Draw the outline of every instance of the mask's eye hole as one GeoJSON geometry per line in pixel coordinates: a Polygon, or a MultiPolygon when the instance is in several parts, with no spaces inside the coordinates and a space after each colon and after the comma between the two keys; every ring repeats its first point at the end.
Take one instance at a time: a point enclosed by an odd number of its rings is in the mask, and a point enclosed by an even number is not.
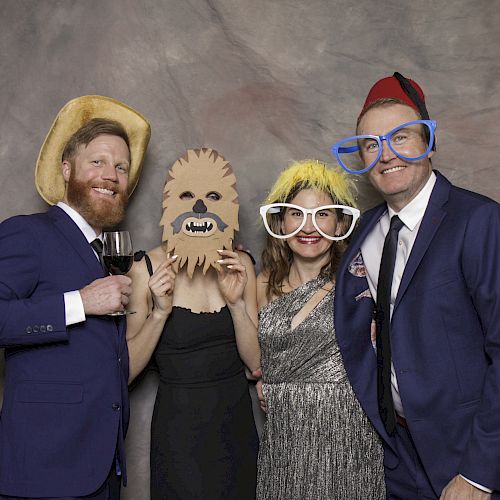
{"type": "Polygon", "coordinates": [[[186,192],[181,193],[179,197],[182,200],[192,199],[195,197],[193,193],[189,191],[184,191],[186,192]]]}
{"type": "Polygon", "coordinates": [[[214,201],[218,201],[220,200],[222,196],[218,193],[214,191],[212,191],[206,194],[206,198],[211,200],[214,201]]]}

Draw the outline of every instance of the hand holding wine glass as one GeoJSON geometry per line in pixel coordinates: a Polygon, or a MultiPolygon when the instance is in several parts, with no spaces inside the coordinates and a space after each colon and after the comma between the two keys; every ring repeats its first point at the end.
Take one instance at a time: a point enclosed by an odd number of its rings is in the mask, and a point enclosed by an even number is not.
{"type": "MultiPolygon", "coordinates": [[[[114,275],[124,275],[128,273],[133,263],[133,249],[129,231],[114,231],[103,233],[103,262],[107,270],[114,275]]],[[[109,314],[112,315],[116,315],[133,314],[133,312],[124,310],[109,314]]]]}

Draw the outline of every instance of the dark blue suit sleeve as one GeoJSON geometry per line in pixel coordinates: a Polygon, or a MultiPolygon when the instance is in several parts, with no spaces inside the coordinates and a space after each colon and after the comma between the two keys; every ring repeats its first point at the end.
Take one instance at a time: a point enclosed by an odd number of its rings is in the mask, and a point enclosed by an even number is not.
{"type": "Polygon", "coordinates": [[[494,202],[482,205],[472,213],[464,236],[462,271],[484,332],[484,348],[488,363],[481,401],[474,418],[470,438],[460,468],[460,473],[469,479],[493,489],[500,490],[500,206],[494,202]]]}
{"type": "Polygon", "coordinates": [[[45,283],[40,278],[44,239],[38,233],[38,229],[28,216],[17,216],[0,223],[0,347],[44,344],[68,340],[65,319],[64,299],[63,292],[51,288],[49,283],[45,283]]]}

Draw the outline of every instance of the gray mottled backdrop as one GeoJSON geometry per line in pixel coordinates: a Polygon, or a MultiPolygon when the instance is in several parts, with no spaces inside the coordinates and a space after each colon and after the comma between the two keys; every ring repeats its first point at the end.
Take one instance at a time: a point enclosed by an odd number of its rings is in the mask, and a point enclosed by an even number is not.
{"type": "MultiPolygon", "coordinates": [[[[213,146],[233,164],[238,181],[241,205],[241,240],[258,255],[261,249],[262,230],[257,223],[257,207],[280,170],[291,160],[311,157],[329,161],[329,145],[352,132],[362,101],[373,81],[396,70],[419,81],[425,90],[431,117],[438,121],[438,153],[433,164],[458,185],[500,199],[500,181],[498,153],[500,138],[500,1],[492,0],[404,1],[336,0],[1,0],[0,5],[0,219],[19,213],[26,213],[46,209],[34,186],[34,166],[39,149],[55,115],[67,100],[83,94],[102,94],[120,99],[141,111],[152,123],[152,137],[143,175],[132,201],[125,224],[132,232],[136,248],[149,248],[158,244],[161,195],[166,170],[188,147],[213,146]]],[[[128,442],[130,478],[125,499],[148,499],[149,426],[156,381],[151,377],[132,391],[132,419],[128,442]]],[[[361,208],[373,205],[377,199],[363,180],[359,180],[361,208]]]]}

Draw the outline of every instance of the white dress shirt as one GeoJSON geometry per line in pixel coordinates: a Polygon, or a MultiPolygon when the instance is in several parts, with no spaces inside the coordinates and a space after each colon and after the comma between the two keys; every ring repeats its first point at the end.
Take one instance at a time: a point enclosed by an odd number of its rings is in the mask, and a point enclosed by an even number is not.
{"type": "MultiPolygon", "coordinates": [[[[377,299],[377,290],[379,270],[385,238],[388,232],[392,216],[398,215],[404,225],[399,232],[390,303],[390,314],[392,319],[393,309],[405,267],[408,260],[433,189],[436,181],[436,176],[433,171],[426,184],[413,200],[398,213],[390,208],[384,213],[362,244],[361,251],[366,269],[369,287],[375,303],[377,299]]],[[[391,387],[395,410],[400,416],[404,417],[404,410],[399,392],[397,379],[394,367],[391,360],[391,387]]],[[[491,490],[462,476],[466,480],[474,486],[491,494],[491,490]]]]}
{"type": "MultiPolygon", "coordinates": [[[[84,310],[83,303],[79,290],[64,292],[65,314],[65,322],[66,326],[85,321],[86,318],[84,310]]],[[[57,206],[63,210],[69,216],[82,232],[89,243],[101,235],[96,235],[95,231],[79,213],[63,202],[58,202],[57,206]]],[[[97,259],[100,259],[95,251],[94,250],[97,259]]]]}

